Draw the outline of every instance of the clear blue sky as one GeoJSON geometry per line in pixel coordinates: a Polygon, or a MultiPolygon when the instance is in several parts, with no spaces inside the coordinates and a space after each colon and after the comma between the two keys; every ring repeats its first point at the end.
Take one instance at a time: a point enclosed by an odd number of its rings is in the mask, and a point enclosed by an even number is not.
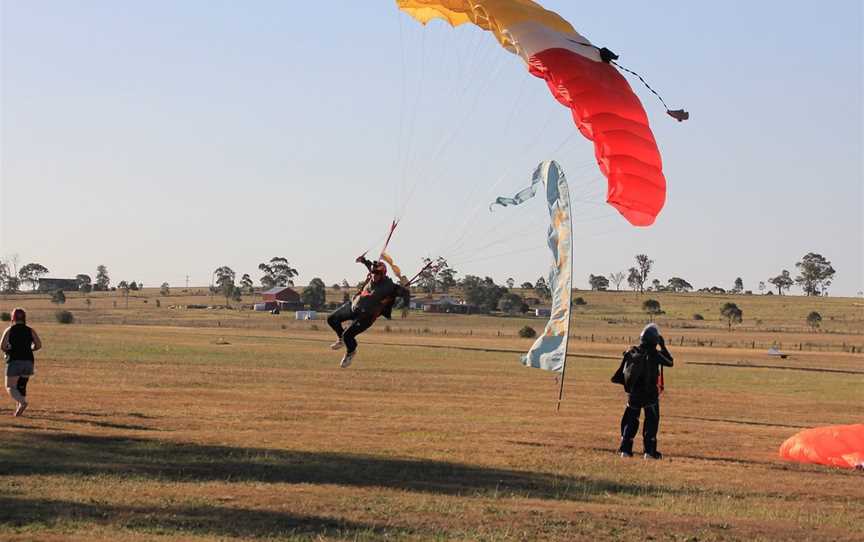
{"type": "Polygon", "coordinates": [[[208,284],[212,270],[224,264],[258,279],[257,263],[283,255],[300,271],[299,284],[319,276],[329,283],[363,278],[354,256],[379,244],[391,217],[406,206],[390,252],[407,271],[415,271],[422,256],[443,254],[459,272],[533,281],[547,271],[544,207],[540,201],[490,214],[484,206],[495,197],[525,187],[537,162],[551,158],[562,163],[576,198],[576,285],[587,288],[587,275],[625,270],[642,251],[655,260],[653,278],[683,277],[696,286],[731,286],[738,275],[748,289],[794,265],[808,251],[823,253],[837,269],[832,295],[854,295],[864,288],[864,194],[862,190],[862,8],[859,0],[817,2],[629,2],[617,5],[545,0],[589,39],[618,53],[622,64],[642,73],[673,107],[687,107],[692,119],[682,125],[669,118],[648,90],[631,81],[644,103],[663,154],[668,187],[667,205],[653,228],[635,229],[604,203],[605,183],[592,163],[592,146],[576,133],[568,112],[553,100],[541,80],[528,76],[520,59],[501,50],[487,33],[435,24],[425,29],[398,13],[392,1],[282,2],[153,1],[149,2],[0,0],[2,63],[0,70],[0,256],[18,254],[20,263],[37,261],[61,278],[107,265],[113,281],[135,280],[150,284],[208,284]]]}

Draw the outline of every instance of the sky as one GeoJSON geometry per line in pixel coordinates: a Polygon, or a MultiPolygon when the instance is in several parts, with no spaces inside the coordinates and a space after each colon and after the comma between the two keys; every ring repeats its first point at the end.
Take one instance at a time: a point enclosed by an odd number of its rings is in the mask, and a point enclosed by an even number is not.
{"type": "Polygon", "coordinates": [[[795,263],[810,251],[824,255],[837,271],[830,295],[855,296],[864,289],[863,8],[858,0],[693,3],[682,1],[603,3],[543,1],[594,43],[617,52],[621,64],[642,74],[671,107],[690,110],[691,120],[678,124],[639,80],[629,79],[644,105],[663,156],[668,201],[653,227],[633,228],[605,201],[605,180],[594,165],[592,145],[577,132],[568,111],[555,101],[542,81],[527,74],[522,60],[498,47],[490,34],[465,26],[455,29],[437,21],[424,28],[385,1],[334,0],[329,2],[158,0],[149,2],[0,0],[0,256],[45,265],[53,277],[95,276],[97,265],[106,264],[113,282],[135,280],[149,286],[207,285],[215,268],[225,265],[258,279],[258,263],[283,256],[299,271],[298,285],[320,276],[327,284],[362,281],[364,269],[353,262],[362,251],[379,252],[391,219],[401,219],[388,250],[409,276],[420,269],[422,257],[444,256],[459,273],[532,282],[547,273],[551,258],[545,246],[546,212],[543,200],[490,213],[488,202],[526,187],[538,162],[555,158],[564,168],[574,200],[574,285],[587,289],[589,276],[627,270],[641,252],[655,261],[649,280],[683,277],[696,287],[731,287],[738,276],[751,291],[786,268],[795,276],[795,263]]]}

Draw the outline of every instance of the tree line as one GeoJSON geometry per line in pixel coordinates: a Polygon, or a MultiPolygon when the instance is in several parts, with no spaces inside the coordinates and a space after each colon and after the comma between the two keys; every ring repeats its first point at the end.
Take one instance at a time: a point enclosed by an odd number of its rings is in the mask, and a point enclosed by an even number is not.
{"type": "MultiPolygon", "coordinates": [[[[626,273],[622,271],[610,273],[609,276],[589,274],[589,281],[592,291],[607,291],[612,283],[619,291],[624,279],[633,291],[644,292],[689,292],[694,290],[692,284],[680,277],[672,277],[664,284],[656,277],[649,284],[648,280],[654,261],[644,254],[635,255],[636,265],[629,268],[626,273]]],[[[826,295],[836,272],[830,261],[820,254],[811,252],[794,264],[799,274],[793,278],[788,270],[784,269],[776,276],[768,278],[767,282],[777,289],[777,294],[782,295],[795,285],[799,286],[805,295],[810,296],[826,295]]],[[[729,294],[752,294],[751,290],[745,290],[743,279],[737,276],[733,282],[733,287],[728,290],[718,286],[704,287],[697,290],[702,293],[729,294]]],[[[760,281],[757,286],[760,293],[774,294],[772,290],[768,290],[765,281],[760,281]]]]}
{"type": "MultiPolygon", "coordinates": [[[[512,278],[506,279],[499,296],[493,286],[497,286],[490,277],[467,276],[460,280],[456,278],[458,272],[450,267],[445,257],[434,260],[424,259],[424,265],[430,264],[417,278],[417,288],[426,293],[447,292],[459,286],[469,303],[487,307],[500,301],[508,291],[515,288],[517,282],[512,278]]],[[[830,261],[820,254],[811,252],[802,257],[795,265],[798,273],[795,277],[785,268],[777,275],[758,283],[759,293],[772,294],[775,287],[778,295],[783,295],[796,285],[808,296],[826,295],[836,272],[830,261]]],[[[691,292],[695,287],[684,278],[675,275],[664,284],[659,278],[648,281],[654,262],[647,254],[636,254],[635,264],[625,271],[618,271],[603,275],[589,274],[589,285],[593,291],[607,291],[613,284],[618,291],[625,282],[634,292],[691,292]]],[[[38,288],[40,280],[50,272],[46,267],[36,262],[26,263],[19,268],[17,255],[0,259],[0,292],[8,294],[20,292],[23,286],[29,286],[33,292],[38,288]]],[[[213,272],[211,292],[225,294],[226,302],[254,291],[254,282],[247,272],[237,278],[237,273],[228,266],[221,266],[213,272]]],[[[294,278],[300,274],[286,258],[277,256],[259,264],[258,269],[261,273],[260,284],[263,289],[284,286],[294,286],[294,278]]],[[[74,280],[80,292],[85,293],[112,290],[111,282],[106,265],[98,265],[94,279],[88,274],[77,274],[74,280]]],[[[717,286],[704,287],[695,291],[706,293],[731,294],[753,293],[744,289],[743,278],[736,277],[730,290],[717,286]]],[[[519,285],[523,289],[533,290],[540,299],[548,299],[551,295],[546,279],[540,276],[535,283],[524,282],[519,285]]],[[[319,277],[310,281],[311,290],[303,294],[311,300],[321,298],[326,287],[319,277]]],[[[127,293],[144,287],[138,281],[119,281],[114,288],[123,290],[127,293]]],[[[159,290],[166,296],[170,291],[170,285],[163,282],[159,290]]],[[[350,287],[346,279],[340,284],[332,284],[335,289],[350,287]]],[[[516,304],[515,298],[508,297],[508,304],[516,304]]]]}

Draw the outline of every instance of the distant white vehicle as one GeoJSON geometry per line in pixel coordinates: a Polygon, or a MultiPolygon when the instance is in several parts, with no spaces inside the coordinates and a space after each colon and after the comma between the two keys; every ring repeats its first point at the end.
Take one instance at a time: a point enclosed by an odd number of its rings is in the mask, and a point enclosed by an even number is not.
{"type": "Polygon", "coordinates": [[[313,320],[317,319],[317,311],[296,311],[295,316],[295,320],[313,320]]]}
{"type": "Polygon", "coordinates": [[[782,359],[786,359],[788,356],[788,354],[782,352],[776,347],[772,347],[767,351],[768,355],[773,356],[777,356],[781,358],[782,359]]]}

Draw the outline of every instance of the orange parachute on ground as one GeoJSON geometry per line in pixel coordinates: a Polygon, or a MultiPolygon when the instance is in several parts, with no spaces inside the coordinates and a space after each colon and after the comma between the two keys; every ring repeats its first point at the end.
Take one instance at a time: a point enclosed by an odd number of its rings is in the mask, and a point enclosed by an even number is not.
{"type": "Polygon", "coordinates": [[[864,423],[853,425],[844,425],[820,427],[804,430],[786,440],[780,447],[780,457],[786,460],[805,463],[812,463],[845,468],[864,468],[864,423]]]}

